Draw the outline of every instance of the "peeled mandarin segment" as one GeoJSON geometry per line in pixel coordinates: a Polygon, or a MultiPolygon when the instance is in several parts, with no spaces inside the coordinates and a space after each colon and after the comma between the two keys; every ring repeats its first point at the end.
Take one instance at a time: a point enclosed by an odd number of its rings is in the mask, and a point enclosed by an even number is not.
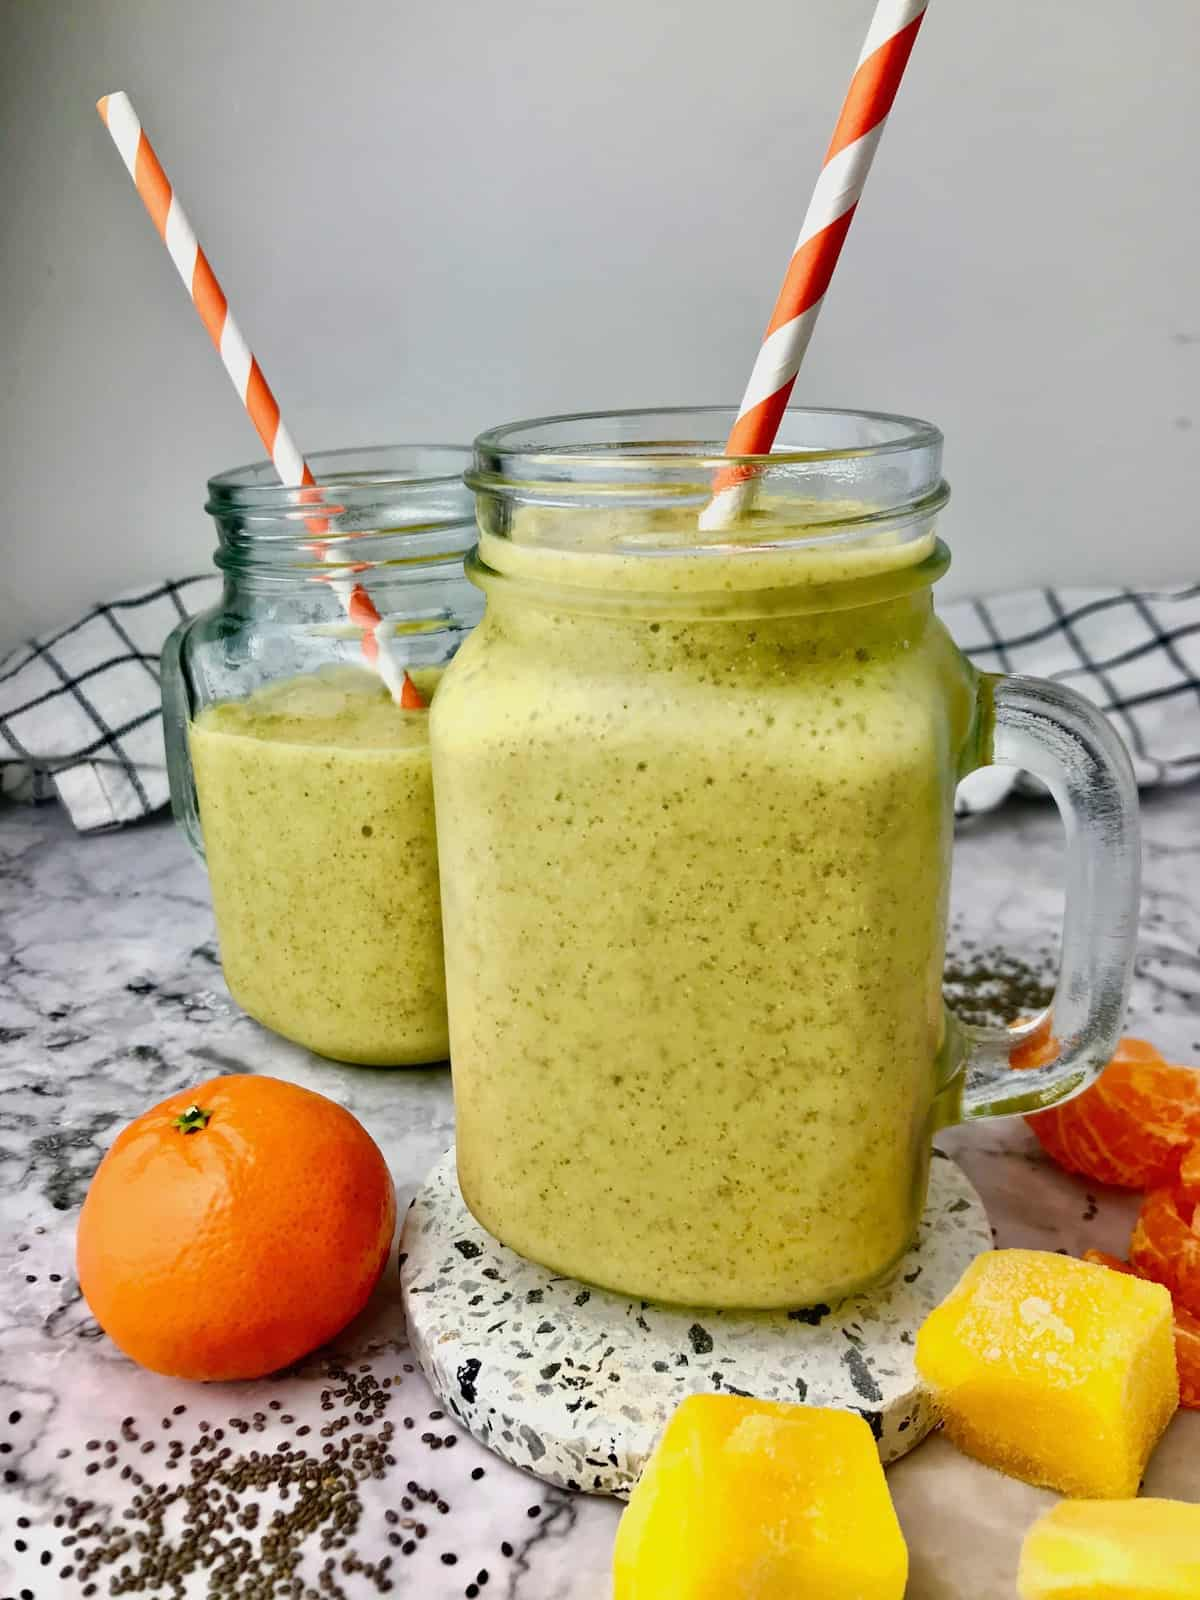
{"type": "Polygon", "coordinates": [[[1057,1060],[1061,1050],[1061,1043],[1052,1033],[1052,1014],[1048,1012],[1041,1019],[1038,1024],[1026,1038],[1011,1048],[1009,1055],[1009,1066],[1015,1070],[1026,1070],[1047,1065],[1057,1060]]]}
{"type": "Polygon", "coordinates": [[[1200,1594],[1200,1505],[1162,1499],[1144,1498],[1118,1501],[1064,1500],[1032,1526],[1023,1544],[1018,1575],[1019,1600],[1195,1600],[1200,1594]]]}
{"type": "Polygon", "coordinates": [[[1026,1070],[1049,1065],[1057,1060],[1061,1052],[1061,1041],[1053,1035],[1041,1037],[1035,1035],[1012,1048],[1009,1057],[1009,1066],[1015,1070],[1026,1070]]]}
{"type": "Polygon", "coordinates": [[[1046,1151],[1062,1167],[1100,1182],[1133,1188],[1153,1187],[1175,1181],[1184,1154],[1200,1139],[1200,1074],[1191,1068],[1167,1063],[1152,1046],[1141,1040],[1123,1039],[1115,1056],[1093,1086],[1063,1104],[1025,1118],[1046,1151]]]}
{"type": "Polygon", "coordinates": [[[798,1595],[820,1596],[822,1600],[902,1600],[907,1578],[907,1553],[870,1428],[853,1413],[723,1395],[697,1395],[684,1400],[676,1410],[645,1467],[621,1520],[615,1544],[613,1600],[793,1600],[798,1595]]]}
{"type": "Polygon", "coordinates": [[[1130,1036],[1123,1036],[1119,1041],[1113,1058],[1113,1062],[1132,1063],[1162,1063],[1165,1059],[1157,1048],[1147,1041],[1130,1036]]]}
{"type": "Polygon", "coordinates": [[[1182,1160],[1179,1172],[1179,1185],[1182,1191],[1195,1202],[1200,1202],[1200,1141],[1191,1147],[1182,1160]]]}
{"type": "Polygon", "coordinates": [[[1138,1050],[1122,1049],[1094,1086],[1061,1106],[1026,1119],[1048,1153],[1063,1166],[1099,1181],[1129,1187],[1152,1187],[1173,1179],[1183,1153],[1200,1134],[1200,1076],[1191,1069],[1148,1058],[1149,1046],[1138,1050]]]}
{"type": "Polygon", "coordinates": [[[1000,1249],[976,1258],[950,1296],[927,1318],[916,1338],[916,1366],[940,1406],[947,1434],[960,1449],[1005,1473],[1064,1493],[1097,1498],[1119,1498],[1135,1494],[1149,1455],[1179,1404],[1170,1296],[1159,1285],[1055,1253],[1000,1249]]]}
{"type": "Polygon", "coordinates": [[[1136,1222],[1130,1244],[1130,1260],[1142,1275],[1164,1285],[1172,1292],[1177,1304],[1200,1316],[1200,1235],[1193,1226],[1200,1208],[1181,1191],[1163,1188],[1154,1190],[1146,1196],[1136,1222]]]}
{"type": "Polygon", "coordinates": [[[1175,1345],[1180,1388],[1180,1406],[1190,1409],[1200,1409],[1200,1319],[1180,1305],[1175,1308],[1175,1345]]]}
{"type": "Polygon", "coordinates": [[[1132,1264],[1105,1252],[1092,1249],[1088,1249],[1083,1254],[1083,1259],[1090,1263],[1106,1267],[1111,1270],[1135,1276],[1142,1276],[1132,1264]]]}

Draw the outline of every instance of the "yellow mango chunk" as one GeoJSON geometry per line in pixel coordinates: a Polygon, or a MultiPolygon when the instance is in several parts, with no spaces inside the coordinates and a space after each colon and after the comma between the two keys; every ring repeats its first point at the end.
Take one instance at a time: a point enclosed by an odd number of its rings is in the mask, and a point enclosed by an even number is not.
{"type": "Polygon", "coordinates": [[[1062,1501],[1036,1523],[1027,1534],[1022,1548],[1018,1579],[1019,1600],[1195,1600],[1200,1594],[1200,1505],[1162,1499],[1147,1498],[1117,1501],[1062,1501]]]}
{"type": "Polygon", "coordinates": [[[1159,1285],[1056,1253],[1014,1249],[989,1252],[975,1259],[948,1298],[927,1318],[916,1338],[916,1367],[940,1405],[947,1434],[959,1448],[1002,1472],[1076,1497],[1118,1499],[1135,1495],[1148,1458],[1179,1403],[1169,1291],[1159,1285]]]}
{"type": "Polygon", "coordinates": [[[707,1393],[685,1399],[674,1413],[644,1469],[621,1519],[615,1545],[613,1600],[790,1600],[803,1595],[829,1600],[902,1600],[909,1560],[871,1432],[863,1418],[848,1412],[707,1393]]]}

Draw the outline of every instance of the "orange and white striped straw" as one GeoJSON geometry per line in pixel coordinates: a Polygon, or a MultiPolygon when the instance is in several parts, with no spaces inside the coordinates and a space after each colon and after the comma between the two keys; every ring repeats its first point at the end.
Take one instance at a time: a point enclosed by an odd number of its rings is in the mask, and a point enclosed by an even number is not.
{"type": "MultiPolygon", "coordinates": [[[[727,456],[769,455],[777,433],[929,0],[880,0],[873,17],[783,283],[726,446],[727,456]]],[[[746,508],[753,493],[755,468],[744,465],[725,467],[715,476],[713,498],[700,515],[700,527],[710,530],[728,526],[746,508]]]]}
{"type": "MultiPolygon", "coordinates": [[[[102,96],[96,107],[174,264],[283,485],[302,488],[315,487],[315,478],[286,427],[271,389],[236,322],[219,283],[189,221],[125,92],[102,96]]],[[[426,705],[405,669],[395,662],[380,631],[382,617],[362,584],[342,574],[327,579],[340,598],[351,621],[363,630],[363,655],[373,664],[396,701],[407,710],[426,705]]],[[[320,539],[312,547],[325,561],[337,561],[336,549],[320,539]]],[[[307,522],[314,535],[328,531],[328,520],[316,515],[307,522]]],[[[351,566],[348,571],[364,571],[363,565],[351,566]]]]}

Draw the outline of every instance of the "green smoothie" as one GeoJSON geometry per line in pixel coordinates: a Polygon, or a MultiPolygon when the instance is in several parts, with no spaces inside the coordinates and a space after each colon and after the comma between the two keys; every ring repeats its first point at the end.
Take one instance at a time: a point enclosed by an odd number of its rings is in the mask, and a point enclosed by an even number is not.
{"type": "MultiPolygon", "coordinates": [[[[335,1060],[377,1065],[412,1064],[445,1059],[448,1049],[436,849],[428,738],[428,711],[400,711],[374,674],[354,667],[339,667],[271,684],[244,699],[212,705],[200,713],[190,729],[190,744],[222,964],[231,993],[244,1010],[271,1029],[335,1060]]],[[[413,675],[428,697],[438,680],[436,672],[413,675]]]]}
{"type": "Polygon", "coordinates": [[[461,1186],[474,1215],[500,1240],[552,1268],[633,1296],[701,1305],[776,1308],[831,1300],[881,1275],[910,1244],[923,1203],[937,1098],[953,1068],[945,1048],[941,986],[954,783],[973,728],[974,678],[930,609],[931,541],[791,551],[770,547],[647,556],[633,546],[549,549],[534,526],[514,542],[484,537],[486,618],[449,668],[431,716],[461,1186]]]}

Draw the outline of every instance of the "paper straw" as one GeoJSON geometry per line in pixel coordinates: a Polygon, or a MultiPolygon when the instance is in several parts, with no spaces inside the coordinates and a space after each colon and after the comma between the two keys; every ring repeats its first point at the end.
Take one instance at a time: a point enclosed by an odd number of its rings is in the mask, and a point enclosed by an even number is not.
{"type": "MultiPolygon", "coordinates": [[[[229,307],[227,299],[125,92],[116,92],[97,101],[98,110],[244,406],[285,487],[316,488],[315,479],[282,418],[278,404],[229,307]]],[[[331,575],[327,580],[340,598],[350,620],[363,630],[363,654],[378,672],[395,700],[406,709],[422,708],[426,703],[405,669],[395,661],[380,628],[382,617],[362,584],[345,575],[331,575]]],[[[317,539],[312,547],[324,561],[338,562],[336,545],[317,539]]],[[[314,515],[307,523],[313,534],[327,533],[329,520],[314,515]]],[[[365,564],[352,565],[349,571],[365,571],[365,564]]]]}
{"type": "MultiPolygon", "coordinates": [[[[766,455],[770,452],[919,29],[928,0],[880,0],[874,14],[784,280],[726,446],[728,456],[766,455]]],[[[700,527],[711,530],[728,526],[747,507],[754,491],[755,467],[742,465],[724,468],[714,476],[713,498],[700,515],[700,527]]]]}

